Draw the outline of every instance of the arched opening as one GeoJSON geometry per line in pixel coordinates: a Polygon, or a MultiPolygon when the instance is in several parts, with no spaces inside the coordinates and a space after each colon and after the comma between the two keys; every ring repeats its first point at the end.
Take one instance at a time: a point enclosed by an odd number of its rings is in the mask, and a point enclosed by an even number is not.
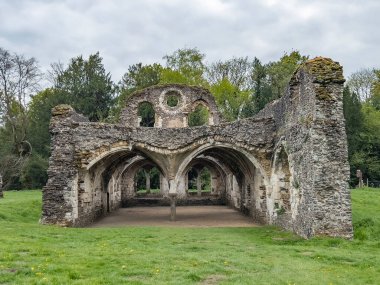
{"type": "Polygon", "coordinates": [[[138,110],[139,126],[142,127],[154,127],[155,123],[155,113],[153,105],[149,102],[141,102],[138,106],[138,110]]]}
{"type": "Polygon", "coordinates": [[[168,184],[164,173],[159,165],[148,155],[137,150],[121,149],[116,151],[110,151],[106,154],[96,159],[96,161],[89,163],[88,169],[82,172],[79,177],[78,202],[80,214],[84,216],[92,214],[87,218],[92,220],[108,212],[111,212],[123,206],[128,206],[136,204],[136,200],[139,196],[154,195],[157,197],[163,197],[168,191],[168,184]],[[136,180],[142,173],[144,180],[138,179],[136,180]]]}
{"type": "Polygon", "coordinates": [[[170,107],[173,108],[178,106],[180,100],[180,96],[181,96],[178,91],[173,90],[169,90],[165,95],[166,104],[170,107]]]}
{"type": "Polygon", "coordinates": [[[188,126],[191,127],[197,126],[208,125],[209,119],[209,110],[207,106],[203,103],[198,102],[193,109],[193,110],[188,116],[188,126]]]}
{"type": "Polygon", "coordinates": [[[199,196],[206,195],[211,193],[211,173],[209,169],[205,166],[200,165],[196,165],[196,166],[191,167],[187,174],[188,180],[188,184],[187,193],[190,195],[195,195],[199,196]]]}
{"type": "Polygon", "coordinates": [[[156,195],[154,196],[160,195],[161,191],[160,186],[160,173],[159,169],[155,166],[149,164],[145,166],[140,168],[136,173],[134,179],[134,183],[137,197],[156,195]]]}
{"type": "Polygon", "coordinates": [[[210,146],[204,146],[190,154],[180,167],[177,179],[181,181],[180,175],[186,175],[188,180],[189,192],[194,192],[200,188],[202,194],[216,195],[222,199],[224,204],[227,204],[244,213],[251,215],[256,221],[263,222],[267,221],[267,179],[261,167],[252,155],[243,151],[239,151],[236,147],[208,145],[210,146]],[[201,169],[207,169],[204,174],[209,182],[207,186],[195,188],[196,184],[195,179],[201,176],[201,169]],[[193,171],[194,167],[197,171],[193,171]]]}

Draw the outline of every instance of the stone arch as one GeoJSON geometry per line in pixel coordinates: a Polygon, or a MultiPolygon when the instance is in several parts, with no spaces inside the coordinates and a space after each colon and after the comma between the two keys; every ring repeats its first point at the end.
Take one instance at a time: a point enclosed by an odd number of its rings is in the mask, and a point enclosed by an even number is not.
{"type": "Polygon", "coordinates": [[[139,170],[143,169],[148,166],[155,167],[158,169],[160,177],[160,192],[157,196],[163,197],[167,195],[169,189],[167,180],[165,176],[157,165],[149,159],[143,158],[145,159],[135,161],[125,167],[120,175],[120,179],[123,184],[123,188],[121,192],[122,196],[122,206],[126,206],[134,203],[133,198],[134,200],[137,196],[136,180],[135,179],[137,174],[139,170]]]}
{"type": "Polygon", "coordinates": [[[269,184],[269,178],[264,168],[261,164],[255,157],[255,156],[248,151],[241,147],[237,146],[233,144],[222,142],[209,142],[202,145],[191,152],[185,158],[178,167],[176,179],[180,175],[181,175],[186,167],[190,162],[192,160],[206,151],[210,149],[220,148],[222,149],[234,151],[241,154],[247,160],[256,168],[258,169],[263,177],[265,184],[269,184]]]}
{"type": "Polygon", "coordinates": [[[165,166],[162,161],[151,152],[143,148],[138,146],[134,147],[130,146],[122,146],[120,147],[116,146],[100,153],[95,156],[87,163],[86,168],[87,172],[89,170],[98,164],[103,162],[107,160],[111,160],[115,157],[128,154],[134,156],[142,158],[143,157],[147,157],[158,166],[161,172],[165,175],[167,175],[167,170],[165,166]]]}
{"type": "MultiPolygon", "coordinates": [[[[104,213],[112,211],[123,205],[135,195],[133,187],[133,183],[128,184],[125,177],[126,172],[131,174],[133,182],[135,167],[140,165],[149,164],[156,166],[159,170],[164,181],[167,181],[161,164],[154,161],[156,160],[148,154],[143,153],[136,149],[132,149],[124,146],[125,147],[117,147],[100,154],[88,163],[87,167],[80,170],[79,181],[78,201],[80,211],[79,215],[85,216],[86,211],[96,216],[102,216],[104,213]]],[[[164,189],[168,189],[167,185],[164,189]]]]}
{"type": "Polygon", "coordinates": [[[225,197],[226,203],[236,208],[253,216],[258,222],[265,222],[267,219],[267,203],[266,199],[267,193],[268,179],[262,167],[252,154],[245,150],[235,146],[225,143],[208,143],[195,150],[186,157],[180,165],[175,179],[177,187],[181,190],[181,181],[187,170],[194,160],[199,159],[202,155],[212,157],[221,165],[226,169],[222,173],[225,183],[226,190],[225,197]]]}
{"type": "MultiPolygon", "coordinates": [[[[217,197],[221,197],[224,193],[225,187],[225,182],[226,172],[220,167],[219,163],[210,159],[206,157],[198,157],[190,163],[185,171],[185,178],[190,179],[189,175],[191,171],[196,172],[195,179],[195,185],[191,185],[197,189],[197,195],[200,196],[205,195],[209,195],[217,197]],[[209,183],[210,191],[206,191],[202,194],[203,189],[202,188],[202,172],[206,167],[210,174],[209,180],[210,178],[209,183]]],[[[189,180],[184,184],[189,186],[189,180]]]]}

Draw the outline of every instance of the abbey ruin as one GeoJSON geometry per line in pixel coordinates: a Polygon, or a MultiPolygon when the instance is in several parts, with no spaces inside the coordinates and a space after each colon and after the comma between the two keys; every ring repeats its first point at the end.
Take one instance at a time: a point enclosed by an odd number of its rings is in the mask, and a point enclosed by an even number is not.
{"type": "Polygon", "coordinates": [[[192,198],[188,190],[188,175],[190,170],[208,167],[211,177],[211,191],[207,194],[210,201],[226,204],[249,215],[258,223],[278,225],[307,238],[317,235],[324,235],[352,238],[351,201],[348,187],[349,169],[347,158],[347,146],[343,114],[342,93],[344,80],[341,66],[330,59],[319,57],[304,63],[294,74],[284,95],[279,99],[269,104],[254,117],[229,123],[223,122],[218,112],[213,96],[206,89],[180,85],[154,86],[135,93],[126,103],[119,124],[93,123],[65,104],[53,108],[50,129],[52,136],[52,150],[48,172],[49,179],[43,190],[43,204],[42,223],[66,226],[84,226],[122,206],[133,205],[139,198],[136,192],[135,176],[138,170],[155,167],[159,170],[160,199],[186,205],[192,198]],[[208,110],[208,123],[204,126],[188,127],[189,116],[200,104],[208,110]],[[143,102],[153,105],[155,115],[152,127],[142,127],[138,108],[143,102]],[[174,104],[168,104],[169,98],[175,98],[174,104]]]}

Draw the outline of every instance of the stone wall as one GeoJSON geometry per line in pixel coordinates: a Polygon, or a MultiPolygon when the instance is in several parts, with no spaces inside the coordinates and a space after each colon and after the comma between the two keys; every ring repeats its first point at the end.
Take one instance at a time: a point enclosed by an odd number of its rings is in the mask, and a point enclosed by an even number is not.
{"type": "Polygon", "coordinates": [[[173,85],[151,87],[133,95],[122,113],[120,124],[90,123],[68,106],[54,107],[51,125],[52,141],[52,154],[49,164],[49,180],[43,191],[43,211],[42,222],[74,226],[85,225],[128,202],[135,195],[134,178],[136,171],[147,164],[156,166],[160,172],[161,196],[166,197],[171,193],[176,193],[181,201],[187,200],[187,173],[196,164],[207,166],[214,177],[213,184],[217,196],[233,207],[252,216],[256,222],[277,224],[304,237],[323,235],[352,237],[350,198],[348,186],[349,169],[347,159],[347,150],[342,107],[342,89],[344,80],[341,67],[330,59],[316,58],[305,63],[294,75],[284,96],[280,99],[270,104],[255,117],[229,123],[221,123],[215,102],[209,92],[202,88],[173,85]],[[186,127],[186,117],[196,103],[200,101],[208,106],[211,114],[209,124],[201,127],[186,127]],[[151,102],[155,107],[156,119],[155,128],[138,127],[137,109],[140,102],[151,102]],[[174,108],[165,105],[166,96],[173,93],[179,94],[179,104],[174,108]]]}
{"type": "Polygon", "coordinates": [[[209,121],[208,125],[220,124],[220,118],[214,98],[208,90],[200,87],[172,84],[170,85],[165,85],[150,87],[132,94],[131,97],[127,98],[126,107],[122,112],[120,122],[124,125],[134,127],[139,127],[140,119],[138,115],[138,108],[140,103],[147,102],[152,104],[155,112],[155,127],[169,128],[188,127],[188,116],[195,108],[199,104],[201,104],[209,110],[209,121]],[[169,96],[175,96],[178,100],[178,104],[172,107],[168,105],[167,101],[169,96]]]}

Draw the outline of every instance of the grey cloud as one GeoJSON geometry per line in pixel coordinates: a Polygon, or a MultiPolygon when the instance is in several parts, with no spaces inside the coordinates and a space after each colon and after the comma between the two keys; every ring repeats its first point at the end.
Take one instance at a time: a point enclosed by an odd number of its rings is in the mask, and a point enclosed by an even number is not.
{"type": "Polygon", "coordinates": [[[276,60],[284,53],[296,49],[312,57],[321,55],[330,57],[341,62],[347,75],[363,67],[379,67],[380,56],[377,50],[380,43],[380,35],[377,31],[379,24],[380,1],[339,0],[335,1],[283,1],[277,0],[255,1],[200,0],[192,1],[179,0],[103,1],[80,1],[70,0],[62,1],[26,0],[10,1],[0,0],[0,46],[9,50],[37,58],[45,71],[52,62],[60,61],[66,63],[73,57],[82,54],[86,56],[99,50],[107,69],[111,72],[115,81],[119,80],[129,65],[139,62],[147,63],[162,62],[162,56],[179,48],[196,46],[207,55],[207,61],[230,58],[234,56],[256,56],[264,62],[276,60]]]}

